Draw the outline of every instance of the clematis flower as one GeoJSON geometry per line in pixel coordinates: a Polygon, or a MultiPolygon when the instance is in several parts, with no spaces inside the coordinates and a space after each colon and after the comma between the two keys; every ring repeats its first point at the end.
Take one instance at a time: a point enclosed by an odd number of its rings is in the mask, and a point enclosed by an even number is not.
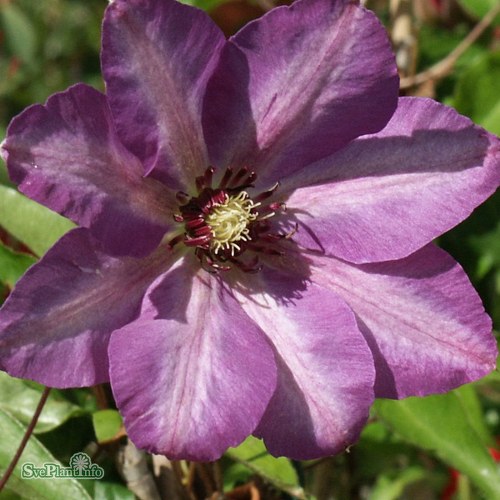
{"type": "Polygon", "coordinates": [[[80,226],[66,234],[19,282],[0,312],[0,367],[10,374],[56,387],[82,387],[109,381],[131,439],[140,447],[175,458],[213,460],[251,434],[263,438],[271,454],[306,459],[338,453],[356,440],[375,397],[398,398],[444,392],[485,375],[495,367],[496,347],[482,303],[459,265],[430,241],[463,220],[498,187],[500,179],[500,141],[447,107],[423,98],[398,98],[398,77],[386,33],[373,14],[351,0],[299,0],[290,7],[277,7],[227,41],[205,13],[172,0],[114,0],[105,12],[101,60],[107,95],[81,84],[49,98],[46,104],[32,106],[12,120],[3,148],[11,178],[26,195],[76,222],[80,226]]]}

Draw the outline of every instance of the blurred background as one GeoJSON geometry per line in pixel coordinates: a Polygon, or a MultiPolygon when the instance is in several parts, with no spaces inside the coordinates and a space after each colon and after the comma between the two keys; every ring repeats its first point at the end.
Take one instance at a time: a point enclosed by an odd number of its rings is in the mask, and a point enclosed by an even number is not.
{"type": "MultiPolygon", "coordinates": [[[[250,438],[215,464],[175,462],[141,453],[128,443],[108,386],[52,392],[21,462],[29,460],[38,464],[61,461],[66,467],[72,454],[83,451],[105,470],[104,480],[24,480],[18,467],[0,495],[1,499],[104,499],[163,498],[168,500],[205,498],[254,499],[451,499],[500,498],[500,474],[497,464],[500,451],[500,375],[497,371],[481,381],[445,395],[399,401],[378,401],[360,442],[341,456],[308,462],[298,462],[270,457],[259,440],[250,438]]],[[[496,0],[369,0],[362,2],[382,20],[392,40],[401,77],[401,95],[429,96],[453,107],[493,133],[500,135],[500,2],[496,0]]],[[[82,81],[103,90],[99,64],[100,24],[107,0],[0,0],[0,135],[1,139],[11,118],[32,103],[43,103],[49,95],[82,81]]],[[[68,221],[25,199],[10,184],[4,165],[0,162],[0,302],[4,300],[20,275],[72,225],[68,221]]],[[[500,193],[496,194],[460,225],[437,242],[463,265],[479,292],[498,332],[500,328],[500,193]]],[[[34,383],[12,379],[0,371],[0,474],[5,470],[15,452],[44,389],[34,383]]],[[[190,0],[185,2],[207,10],[228,36],[275,5],[286,3],[269,0],[190,0]]]]}

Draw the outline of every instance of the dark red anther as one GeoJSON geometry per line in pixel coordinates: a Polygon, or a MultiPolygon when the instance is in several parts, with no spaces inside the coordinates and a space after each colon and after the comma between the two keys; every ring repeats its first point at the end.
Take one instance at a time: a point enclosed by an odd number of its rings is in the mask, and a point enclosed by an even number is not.
{"type": "Polygon", "coordinates": [[[167,244],[170,249],[171,249],[178,243],[184,240],[184,234],[180,234],[171,239],[167,244]]]}
{"type": "Polygon", "coordinates": [[[257,178],[257,175],[253,170],[249,175],[245,182],[246,187],[250,187],[254,182],[257,178]]]}
{"type": "Polygon", "coordinates": [[[257,272],[263,267],[259,262],[259,254],[284,256],[280,241],[294,234],[296,228],[287,234],[279,234],[272,230],[272,226],[268,221],[277,211],[286,209],[284,203],[275,201],[261,206],[260,202],[272,196],[279,186],[278,183],[251,199],[245,189],[253,186],[257,178],[256,172],[250,171],[248,167],[241,167],[235,172],[231,167],[227,167],[219,183],[213,186],[216,169],[209,166],[201,176],[194,178],[198,194],[190,197],[186,192],[179,191],[176,196],[180,204],[178,213],[174,215],[174,220],[184,225],[184,233],[171,240],[170,247],[181,241],[188,247],[194,247],[194,252],[202,268],[211,273],[226,271],[236,267],[245,272],[252,273],[257,272]],[[219,209],[221,216],[231,203],[237,204],[242,202],[241,215],[246,223],[244,236],[237,235],[234,240],[222,245],[217,241],[217,237],[207,221],[212,215],[217,217],[219,209]],[[219,207],[215,213],[215,207],[219,207]]]}
{"type": "Polygon", "coordinates": [[[227,167],[227,168],[221,181],[219,185],[221,189],[223,189],[227,187],[228,183],[231,178],[233,174],[233,170],[231,167],[227,167]]]}
{"type": "Polygon", "coordinates": [[[218,190],[213,193],[210,208],[214,206],[215,205],[220,205],[225,203],[226,201],[226,193],[222,190],[218,190]]]}
{"type": "Polygon", "coordinates": [[[204,219],[200,216],[198,218],[194,218],[188,221],[185,225],[186,229],[190,230],[195,229],[206,224],[204,219]]]}
{"type": "Polygon", "coordinates": [[[205,235],[198,237],[194,238],[190,238],[188,237],[184,238],[184,244],[187,246],[191,246],[200,247],[205,249],[209,249],[209,244],[211,239],[209,235],[205,235]]]}
{"type": "Polygon", "coordinates": [[[189,202],[190,198],[189,194],[186,193],[182,191],[178,191],[176,194],[176,198],[178,202],[182,204],[186,204],[189,202]]]}
{"type": "Polygon", "coordinates": [[[208,167],[205,172],[204,177],[204,183],[206,187],[211,188],[212,186],[213,175],[215,171],[216,170],[212,167],[208,167]]]}
{"type": "Polygon", "coordinates": [[[232,187],[236,187],[241,180],[248,175],[248,168],[246,167],[241,167],[239,170],[232,179],[230,183],[231,188],[232,187]]]}
{"type": "Polygon", "coordinates": [[[267,208],[271,209],[270,210],[275,212],[279,210],[282,211],[286,211],[286,207],[285,203],[281,202],[274,202],[270,204],[269,204],[267,208]]]}
{"type": "Polygon", "coordinates": [[[207,255],[206,258],[206,263],[212,268],[216,270],[227,271],[229,271],[231,268],[232,267],[216,263],[212,258],[207,255]]]}
{"type": "Polygon", "coordinates": [[[257,203],[266,199],[270,197],[277,190],[279,186],[279,182],[276,182],[274,186],[273,186],[268,190],[261,193],[255,197],[254,197],[253,201],[257,203]]]}
{"type": "Polygon", "coordinates": [[[199,237],[205,235],[210,235],[212,231],[210,227],[211,226],[205,225],[202,226],[197,228],[192,231],[194,237],[199,237]]]}
{"type": "Polygon", "coordinates": [[[203,190],[203,189],[205,186],[205,176],[199,176],[195,178],[195,182],[198,194],[199,193],[203,190]]]}

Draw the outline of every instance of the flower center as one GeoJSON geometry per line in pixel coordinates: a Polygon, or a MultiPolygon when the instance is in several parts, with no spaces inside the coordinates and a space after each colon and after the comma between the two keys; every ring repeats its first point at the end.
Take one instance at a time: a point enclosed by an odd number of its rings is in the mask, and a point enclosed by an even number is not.
{"type": "Polygon", "coordinates": [[[214,206],[206,218],[205,221],[211,229],[212,234],[211,247],[214,253],[218,255],[221,251],[230,250],[232,256],[242,248],[236,242],[243,241],[250,241],[251,239],[249,228],[249,224],[257,219],[258,214],[253,210],[261,204],[259,203],[255,204],[249,197],[245,191],[241,191],[238,195],[229,196],[226,192],[224,203],[214,206]]]}
{"type": "Polygon", "coordinates": [[[230,168],[226,169],[216,188],[212,187],[214,168],[208,167],[204,174],[195,179],[197,195],[193,196],[181,191],[176,194],[179,202],[179,213],[174,214],[174,220],[183,225],[182,232],[169,241],[170,248],[181,242],[187,247],[192,247],[202,266],[209,272],[225,271],[235,266],[246,272],[256,272],[262,267],[259,263],[259,255],[284,255],[279,241],[292,235],[273,232],[268,220],[280,212],[284,212],[286,206],[281,202],[261,203],[274,195],[278,184],[262,192],[251,198],[246,190],[253,187],[257,176],[246,168],[242,168],[235,172],[230,168]]]}

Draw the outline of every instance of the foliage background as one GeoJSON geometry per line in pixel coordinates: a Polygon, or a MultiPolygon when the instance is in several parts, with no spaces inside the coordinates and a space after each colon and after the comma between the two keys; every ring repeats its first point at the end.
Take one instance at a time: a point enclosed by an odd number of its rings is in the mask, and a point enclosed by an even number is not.
{"type": "MultiPolygon", "coordinates": [[[[497,371],[485,379],[445,395],[399,401],[378,401],[360,442],[347,453],[320,461],[294,462],[269,456],[259,441],[251,438],[215,464],[175,463],[139,452],[127,441],[108,386],[52,392],[20,462],[60,462],[66,467],[72,454],[83,451],[106,470],[104,479],[98,481],[67,479],[22,480],[19,465],[0,496],[6,499],[131,499],[137,497],[176,499],[216,498],[224,491],[227,499],[319,498],[390,500],[400,498],[451,499],[500,498],[500,474],[495,460],[500,432],[500,375],[497,371]]],[[[448,57],[483,16],[498,4],[498,0],[367,0],[367,4],[385,24],[394,41],[402,76],[410,79],[404,94],[429,96],[450,105],[494,133],[500,134],[500,16],[496,17],[452,67],[433,78],[411,86],[413,76],[448,57]],[[400,25],[405,43],[400,44],[400,25]]],[[[51,94],[81,80],[103,90],[99,65],[100,23],[107,0],[0,0],[0,136],[4,136],[7,124],[13,116],[32,103],[43,102],[51,94]]],[[[21,196],[9,182],[4,165],[0,163],[0,301],[4,300],[21,274],[73,224],[21,196]]],[[[441,238],[439,243],[461,262],[478,289],[498,331],[500,327],[500,193],[496,194],[465,222],[441,238]]],[[[6,469],[19,444],[44,389],[35,383],[13,379],[0,372],[0,473],[6,469]]],[[[272,0],[185,0],[209,11],[228,35],[273,5],[272,0]]]]}

